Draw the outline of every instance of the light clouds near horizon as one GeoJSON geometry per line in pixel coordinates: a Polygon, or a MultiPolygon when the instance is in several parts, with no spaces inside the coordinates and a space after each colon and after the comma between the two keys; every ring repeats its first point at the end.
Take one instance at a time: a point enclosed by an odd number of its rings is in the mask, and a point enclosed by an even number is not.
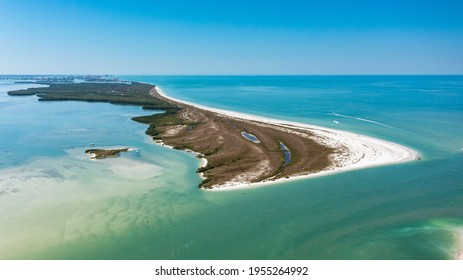
{"type": "Polygon", "coordinates": [[[0,74],[258,74],[463,74],[463,1],[444,0],[440,1],[271,1],[51,1],[0,0],[0,74]]]}

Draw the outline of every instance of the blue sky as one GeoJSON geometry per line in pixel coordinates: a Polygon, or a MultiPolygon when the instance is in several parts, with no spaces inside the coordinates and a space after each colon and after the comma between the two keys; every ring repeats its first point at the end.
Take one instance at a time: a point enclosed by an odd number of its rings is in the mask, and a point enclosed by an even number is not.
{"type": "Polygon", "coordinates": [[[167,1],[44,1],[0,0],[0,74],[82,74],[86,73],[101,74],[463,74],[463,0],[420,1],[395,0],[383,1],[272,1],[240,1],[167,1]]]}

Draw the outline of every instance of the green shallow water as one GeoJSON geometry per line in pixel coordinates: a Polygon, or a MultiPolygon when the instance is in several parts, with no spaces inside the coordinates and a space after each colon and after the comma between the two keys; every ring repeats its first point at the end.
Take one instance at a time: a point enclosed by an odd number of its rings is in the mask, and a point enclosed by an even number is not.
{"type": "Polygon", "coordinates": [[[440,78],[424,86],[427,91],[443,88],[444,95],[431,97],[427,94],[406,109],[405,104],[418,93],[413,90],[422,86],[419,79],[387,78],[359,81],[357,77],[314,80],[291,77],[277,79],[270,77],[127,77],[133,80],[140,80],[159,84],[173,96],[215,107],[318,124],[364,133],[407,145],[422,152],[423,160],[410,163],[361,170],[317,178],[238,191],[215,192],[198,190],[199,177],[194,173],[200,162],[191,154],[154,145],[143,133],[145,126],[130,121],[130,117],[150,113],[135,107],[73,102],[38,103],[35,97],[9,97],[0,92],[0,149],[6,156],[0,160],[0,258],[5,259],[451,259],[456,253],[457,230],[463,227],[463,148],[461,124],[462,116],[462,78],[440,78]],[[120,158],[92,162],[82,153],[91,142],[101,147],[128,146],[140,149],[140,153],[124,153],[120,158]],[[353,119],[336,117],[342,128],[333,123],[333,112],[377,121],[390,127],[353,119]],[[273,102],[287,100],[286,110],[268,105],[273,97],[273,102]],[[405,100],[401,102],[385,98],[388,91],[405,100]],[[337,103],[332,101],[331,91],[342,96],[337,103]],[[405,89],[412,89],[407,98],[405,89]],[[290,93],[298,97],[288,99],[290,93]]]}

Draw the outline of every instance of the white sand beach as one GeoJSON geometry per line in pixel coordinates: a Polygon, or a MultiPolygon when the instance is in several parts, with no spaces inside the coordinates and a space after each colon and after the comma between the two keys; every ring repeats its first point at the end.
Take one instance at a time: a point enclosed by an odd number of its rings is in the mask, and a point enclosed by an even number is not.
{"type": "Polygon", "coordinates": [[[281,129],[295,129],[307,131],[315,135],[313,139],[327,146],[339,149],[342,153],[335,154],[332,159],[333,163],[330,167],[317,173],[303,174],[287,178],[283,178],[276,180],[268,180],[256,183],[232,182],[216,186],[211,190],[228,190],[253,187],[277,183],[283,181],[293,180],[327,175],[347,171],[378,166],[394,164],[420,159],[420,155],[416,151],[398,144],[383,140],[355,133],[328,128],[302,123],[281,120],[224,110],[212,108],[176,99],[169,96],[157,85],[154,90],[160,95],[166,98],[176,102],[196,107],[197,108],[214,112],[223,116],[243,120],[249,120],[271,125],[277,126],[281,129]]]}

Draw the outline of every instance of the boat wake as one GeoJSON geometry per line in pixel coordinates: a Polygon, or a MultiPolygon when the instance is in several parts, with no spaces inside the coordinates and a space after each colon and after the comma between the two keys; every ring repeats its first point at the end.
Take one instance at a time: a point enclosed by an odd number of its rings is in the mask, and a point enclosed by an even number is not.
{"type": "Polygon", "coordinates": [[[379,125],[384,127],[391,128],[395,128],[391,126],[383,123],[372,120],[362,118],[346,115],[335,113],[334,112],[330,114],[332,115],[351,119],[359,120],[360,121],[367,122],[379,125]]]}

